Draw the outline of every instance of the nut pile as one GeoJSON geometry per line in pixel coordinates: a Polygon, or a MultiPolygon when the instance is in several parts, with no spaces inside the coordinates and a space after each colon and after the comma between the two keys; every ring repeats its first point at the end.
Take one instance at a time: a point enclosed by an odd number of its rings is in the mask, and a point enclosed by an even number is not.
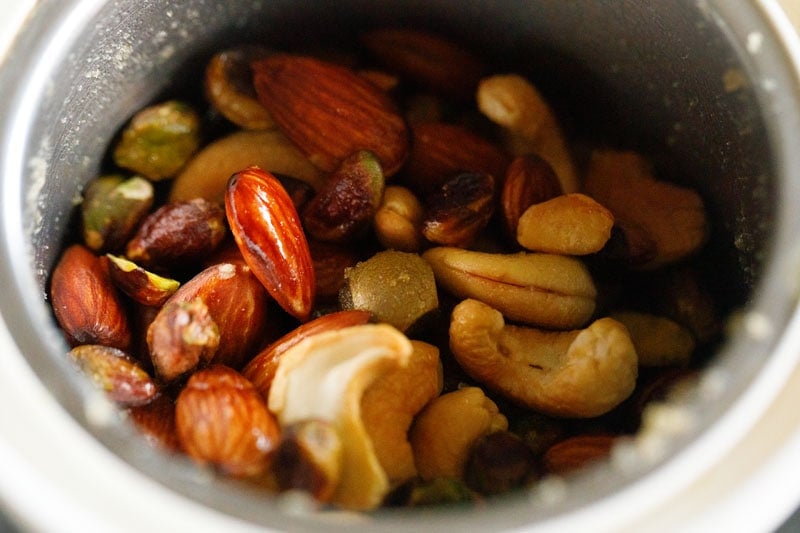
{"type": "Polygon", "coordinates": [[[531,485],[545,475],[565,475],[607,455],[616,440],[636,431],[645,405],[699,365],[698,352],[720,334],[716,309],[691,264],[708,237],[708,220],[698,193],[660,180],[643,154],[599,146],[579,163],[555,113],[532,83],[518,74],[492,73],[478,58],[439,36],[403,29],[378,29],[364,33],[354,54],[303,54],[246,46],[219,52],[206,65],[203,106],[176,100],[158,102],[136,113],[108,149],[113,168],[87,185],[76,217],[80,230],[70,237],[53,271],[49,289],[54,314],[72,349],[68,355],[155,445],[226,474],[255,482],[275,492],[302,489],[323,505],[355,510],[477,500],[531,485]]]}

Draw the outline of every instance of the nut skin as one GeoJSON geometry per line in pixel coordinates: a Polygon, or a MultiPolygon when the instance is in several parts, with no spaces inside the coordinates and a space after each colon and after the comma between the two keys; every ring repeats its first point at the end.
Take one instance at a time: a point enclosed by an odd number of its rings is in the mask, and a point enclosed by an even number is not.
{"type": "Polygon", "coordinates": [[[302,212],[303,226],[311,238],[325,242],[345,243],[351,241],[363,233],[372,220],[380,204],[384,191],[384,176],[378,159],[372,152],[361,150],[347,157],[331,175],[325,184],[311,200],[302,212]]]}
{"type": "Polygon", "coordinates": [[[417,197],[406,187],[395,185],[386,186],[382,202],[375,215],[373,222],[376,237],[381,245],[387,249],[393,249],[404,252],[418,252],[423,245],[422,228],[424,217],[424,207],[417,197]]]}
{"type": "Polygon", "coordinates": [[[245,261],[270,295],[285,311],[302,321],[307,320],[313,307],[315,284],[315,275],[309,246],[302,228],[300,218],[289,195],[279,181],[271,174],[256,167],[250,167],[233,175],[230,179],[225,199],[226,214],[232,233],[245,261]]]}
{"type": "Polygon", "coordinates": [[[81,345],[70,350],[68,355],[71,360],[93,383],[96,387],[104,392],[108,398],[123,407],[134,406],[146,404],[153,400],[158,394],[158,388],[150,376],[141,368],[137,362],[126,353],[119,349],[100,345],[81,345]]]}
{"type": "Polygon", "coordinates": [[[50,287],[50,295],[55,316],[71,345],[76,346],[82,344],[99,344],[127,351],[131,344],[131,329],[125,306],[110,278],[105,258],[97,257],[84,245],[76,244],[67,248],[62,254],[53,271],[50,287]]]}
{"type": "Polygon", "coordinates": [[[225,224],[225,213],[218,205],[201,198],[196,198],[185,202],[168,203],[149,215],[126,247],[126,257],[145,268],[157,271],[170,271],[182,268],[198,261],[217,247],[223,240],[227,232],[225,224]]]}
{"type": "Polygon", "coordinates": [[[233,369],[220,365],[216,365],[192,375],[177,399],[175,412],[177,432],[183,449],[196,461],[202,464],[212,464],[229,475],[243,477],[256,476],[265,472],[279,441],[280,431],[276,421],[266,408],[262,398],[250,383],[233,369]]]}
{"type": "Polygon", "coordinates": [[[465,173],[457,175],[443,183],[440,189],[430,195],[422,227],[422,234],[430,242],[446,246],[467,247],[474,241],[477,235],[489,222],[494,212],[495,202],[495,180],[488,174],[465,173]]]}
{"type": "Polygon", "coordinates": [[[349,68],[308,57],[285,54],[277,54],[253,63],[255,88],[260,101],[269,111],[280,128],[316,166],[327,172],[333,172],[345,158],[361,148],[376,153],[386,177],[396,174],[405,161],[409,148],[409,134],[404,120],[393,102],[382,90],[349,68]]]}
{"type": "Polygon", "coordinates": [[[136,176],[126,179],[119,175],[105,175],[94,180],[87,186],[81,206],[81,220],[84,243],[95,252],[112,251],[122,249],[151,208],[154,200],[154,191],[152,183],[142,177],[136,176]]]}
{"type": "Polygon", "coordinates": [[[162,305],[178,288],[180,283],[176,280],[163,277],[148,271],[122,257],[106,254],[109,261],[109,272],[112,280],[117,287],[135,301],[143,305],[157,307],[162,305]]]}
{"type": "MultiPolygon", "coordinates": [[[[267,294],[248,266],[240,262],[220,263],[207,268],[182,285],[164,305],[158,314],[169,313],[169,306],[200,300],[207,306],[210,317],[219,329],[219,347],[211,362],[227,365],[238,369],[252,357],[261,342],[269,320],[267,294]]],[[[157,315],[154,322],[162,319],[157,315]]]]}
{"type": "Polygon", "coordinates": [[[543,455],[543,463],[546,472],[557,475],[568,475],[588,466],[592,463],[608,458],[615,441],[614,435],[596,434],[594,435],[579,435],[568,438],[550,447],[543,455]]]}
{"type": "Polygon", "coordinates": [[[162,394],[152,401],[144,405],[131,407],[128,411],[129,418],[135,426],[144,436],[149,443],[166,451],[175,452],[183,451],[178,437],[175,419],[175,400],[168,395],[162,394]]]}
{"type": "Polygon", "coordinates": [[[502,149],[480,136],[461,126],[440,122],[431,122],[414,125],[412,147],[408,162],[403,172],[404,183],[422,199],[440,188],[445,181],[460,173],[470,173],[487,174],[499,182],[505,175],[510,158],[502,149]]]}
{"type": "Polygon", "coordinates": [[[360,257],[357,251],[349,246],[310,240],[309,246],[315,274],[315,292],[316,300],[321,303],[336,303],[340,292],[345,282],[345,270],[356,265],[360,257]]]}
{"type": "Polygon", "coordinates": [[[527,208],[535,204],[549,200],[562,194],[561,186],[557,176],[550,165],[542,158],[533,154],[516,157],[508,167],[500,196],[500,202],[505,230],[512,241],[516,242],[517,229],[518,221],[527,208]]]}

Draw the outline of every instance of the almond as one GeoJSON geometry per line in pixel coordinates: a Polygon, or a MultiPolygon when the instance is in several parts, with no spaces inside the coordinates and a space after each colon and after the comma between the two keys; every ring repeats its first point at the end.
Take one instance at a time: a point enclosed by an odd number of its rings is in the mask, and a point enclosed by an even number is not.
{"type": "Polygon", "coordinates": [[[250,167],[233,175],[229,182],[225,200],[227,219],[237,244],[244,258],[256,277],[280,306],[290,314],[301,320],[307,320],[313,305],[315,278],[309,247],[296,209],[290,197],[278,179],[271,174],[256,167],[250,167]]]}
{"type": "Polygon", "coordinates": [[[151,402],[144,405],[131,407],[128,412],[130,419],[139,431],[141,431],[149,442],[166,450],[175,451],[181,450],[181,445],[178,438],[175,420],[175,406],[173,398],[166,395],[160,395],[151,402]]]}
{"type": "Polygon", "coordinates": [[[125,308],[110,278],[104,259],[96,256],[85,246],[75,244],[66,249],[54,269],[51,281],[50,294],[56,319],[72,345],[89,344],[99,344],[127,350],[131,343],[131,330],[125,308]]]}
{"type": "Polygon", "coordinates": [[[308,57],[284,54],[278,54],[253,63],[255,89],[260,101],[269,111],[280,128],[317,167],[328,172],[334,171],[347,156],[359,150],[370,150],[378,156],[386,176],[391,176],[400,169],[408,153],[409,137],[406,125],[395,104],[382,90],[350,68],[308,57]]]}
{"type": "Polygon", "coordinates": [[[195,372],[177,398],[175,415],[177,430],[181,444],[187,453],[198,462],[216,465],[223,471],[234,476],[254,476],[264,472],[279,441],[280,431],[274,418],[268,411],[261,397],[249,381],[230,368],[218,365],[208,369],[195,372]]]}
{"type": "Polygon", "coordinates": [[[605,459],[609,456],[615,440],[614,435],[600,434],[594,435],[579,435],[568,438],[550,447],[544,454],[543,459],[545,470],[549,473],[560,475],[570,474],[588,466],[592,463],[605,459]]]}
{"type": "Polygon", "coordinates": [[[545,160],[538,156],[531,154],[524,156],[519,156],[513,160],[507,169],[500,199],[504,224],[509,237],[515,241],[518,221],[526,209],[532,205],[552,199],[562,193],[560,181],[550,165],[545,160]]]}

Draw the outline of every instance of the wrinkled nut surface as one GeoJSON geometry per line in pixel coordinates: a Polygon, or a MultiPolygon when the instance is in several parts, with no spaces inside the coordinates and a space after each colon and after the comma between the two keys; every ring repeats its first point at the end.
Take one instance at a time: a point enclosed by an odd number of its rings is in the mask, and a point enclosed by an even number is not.
{"type": "Polygon", "coordinates": [[[177,280],[164,277],[148,271],[132,262],[122,257],[106,254],[109,261],[109,270],[110,276],[116,287],[140,304],[157,307],[163,304],[178,288],[180,284],[177,280]]]}
{"type": "Polygon", "coordinates": [[[411,430],[409,439],[413,448],[417,470],[422,479],[451,478],[463,480],[467,461],[472,447],[480,437],[493,432],[507,430],[508,422],[495,403],[478,387],[465,387],[458,390],[441,395],[428,404],[418,416],[411,430]]]}
{"type": "Polygon", "coordinates": [[[197,197],[201,197],[219,204],[223,204],[228,181],[231,175],[250,166],[256,166],[274,173],[290,176],[307,183],[317,191],[325,181],[325,175],[312,164],[284,134],[277,130],[267,131],[237,131],[210,143],[195,155],[173,181],[170,191],[169,200],[173,202],[190,200],[197,197]]]}
{"type": "Polygon", "coordinates": [[[315,295],[317,302],[321,304],[337,302],[339,293],[344,285],[346,269],[354,267],[362,256],[352,247],[347,245],[309,240],[309,246],[315,277],[315,295]]]}
{"type": "Polygon", "coordinates": [[[573,193],[558,196],[546,201],[530,206],[519,219],[516,233],[519,244],[528,250],[567,255],[586,255],[600,251],[609,239],[614,222],[614,218],[610,211],[591,198],[580,193],[573,193]]]}
{"type": "Polygon", "coordinates": [[[467,299],[461,302],[453,310],[450,327],[450,347],[456,359],[465,371],[487,387],[524,406],[552,416],[585,418],[602,415],[617,406],[633,392],[638,372],[636,351],[625,327],[614,319],[600,318],[582,331],[550,331],[506,324],[501,313],[481,302],[467,299]]]}
{"type": "Polygon", "coordinates": [[[95,252],[108,251],[115,251],[124,247],[140,222],[151,209],[154,199],[154,188],[150,181],[138,176],[125,179],[119,175],[100,176],[91,182],[86,189],[81,207],[81,219],[84,244],[95,252]]]}
{"type": "Polygon", "coordinates": [[[409,147],[409,134],[404,121],[394,103],[383,91],[349,68],[308,57],[285,54],[277,54],[253,63],[255,88],[260,101],[269,111],[280,128],[317,167],[327,172],[333,172],[346,157],[360,149],[369,150],[376,154],[387,177],[396,173],[406,160],[409,147]]]}
{"type": "Polygon", "coordinates": [[[218,52],[207,63],[205,74],[205,93],[212,106],[231,122],[245,129],[254,130],[263,130],[273,128],[275,124],[269,113],[259,102],[253,86],[253,75],[250,65],[252,61],[266,57],[271,53],[268,49],[257,46],[243,46],[218,52]]]}
{"type": "Polygon", "coordinates": [[[273,175],[256,167],[250,167],[233,175],[230,180],[225,198],[225,208],[230,229],[245,261],[270,295],[287,312],[302,321],[307,319],[313,306],[315,283],[315,276],[309,248],[298,214],[291,199],[282,185],[273,175]]]}
{"type": "Polygon", "coordinates": [[[393,486],[413,478],[417,474],[412,447],[408,439],[408,431],[415,417],[425,405],[441,393],[443,385],[442,367],[438,348],[425,342],[412,340],[413,351],[407,366],[391,370],[379,378],[365,391],[361,402],[362,420],[373,445],[377,457],[393,486]]]}
{"type": "Polygon", "coordinates": [[[528,207],[551,199],[562,194],[561,186],[557,176],[548,163],[539,156],[531,154],[529,155],[516,157],[508,167],[500,196],[500,204],[506,231],[511,240],[516,241],[517,230],[519,219],[528,207]]]}
{"type": "Polygon", "coordinates": [[[449,247],[437,247],[424,252],[422,256],[432,267],[438,285],[460,298],[475,298],[497,309],[509,319],[543,327],[566,329],[580,327],[590,319],[595,310],[597,291],[589,271],[579,260],[561,255],[529,253],[494,254],[449,247]]]}
{"type": "Polygon", "coordinates": [[[70,350],[68,356],[84,374],[90,378],[96,387],[104,392],[109,399],[122,406],[133,406],[146,404],[154,399],[158,392],[156,384],[137,362],[126,353],[116,348],[98,345],[81,345],[70,350]]]}
{"type": "Polygon", "coordinates": [[[606,459],[610,454],[616,439],[613,435],[599,434],[597,435],[581,435],[570,437],[550,447],[543,455],[544,468],[549,473],[557,475],[566,475],[571,474],[596,462],[606,459]]]}
{"type": "Polygon", "coordinates": [[[643,366],[655,366],[682,365],[688,363],[696,346],[695,338],[690,331],[671,319],[646,313],[630,311],[613,312],[610,316],[621,323],[627,328],[638,356],[639,364],[643,366]]]}
{"type": "Polygon", "coordinates": [[[404,252],[418,252],[423,245],[422,226],[424,218],[424,209],[422,204],[419,200],[408,188],[396,185],[391,185],[385,188],[382,202],[374,216],[373,223],[376,237],[382,246],[387,249],[393,249],[404,252]]]}
{"type": "Polygon", "coordinates": [[[703,202],[697,192],[655,178],[650,163],[637,153],[606,150],[597,150],[592,154],[587,171],[584,186],[585,192],[610,210],[634,249],[639,241],[650,242],[654,249],[648,260],[635,266],[642,269],[653,269],[685,258],[700,249],[707,239],[709,230],[703,202]]]}
{"type": "Polygon", "coordinates": [[[217,365],[193,374],[177,398],[175,414],[177,430],[182,447],[192,458],[202,464],[210,464],[233,476],[255,476],[264,472],[279,441],[280,430],[274,418],[266,408],[260,395],[246,379],[228,367],[217,365]]]}
{"type": "Polygon", "coordinates": [[[175,421],[175,402],[171,397],[162,394],[146,404],[132,407],[127,410],[130,419],[138,430],[142,433],[148,442],[161,449],[172,452],[182,451],[175,421]]]}
{"type": "Polygon", "coordinates": [[[131,329],[125,307],[111,280],[104,258],[97,257],[83,245],[76,244],[68,247],[62,254],[53,271],[50,286],[50,296],[55,316],[69,343],[73,346],[84,344],[98,344],[126,350],[131,346],[131,329]]]}
{"type": "Polygon", "coordinates": [[[573,159],[559,123],[553,111],[534,85],[520,75],[512,74],[491,76],[481,80],[477,92],[478,107],[490,119],[506,129],[510,138],[511,150],[515,155],[538,154],[550,164],[559,178],[564,193],[576,192],[579,188],[579,180],[573,159]]]}
{"type": "Polygon", "coordinates": [[[269,392],[268,406],[271,412],[275,413],[282,427],[305,420],[320,419],[331,423],[342,440],[343,450],[341,477],[332,499],[333,503],[345,509],[364,510],[378,507],[390,488],[388,479],[377,458],[362,420],[360,404],[365,390],[379,377],[393,368],[406,365],[412,352],[412,347],[408,339],[394,328],[385,324],[366,324],[321,333],[307,338],[283,353],[269,392]]]}
{"type": "Polygon", "coordinates": [[[145,268],[156,270],[173,270],[194,263],[212,251],[221,243],[227,232],[224,211],[216,204],[201,198],[197,198],[184,202],[168,203],[146,217],[144,221],[126,247],[126,257],[145,268]]]}
{"type": "Polygon", "coordinates": [[[427,207],[422,225],[422,234],[429,241],[436,244],[447,246],[467,247],[474,241],[478,233],[485,228],[494,213],[495,201],[495,180],[488,174],[467,173],[458,175],[448,180],[427,198],[427,207]]]}

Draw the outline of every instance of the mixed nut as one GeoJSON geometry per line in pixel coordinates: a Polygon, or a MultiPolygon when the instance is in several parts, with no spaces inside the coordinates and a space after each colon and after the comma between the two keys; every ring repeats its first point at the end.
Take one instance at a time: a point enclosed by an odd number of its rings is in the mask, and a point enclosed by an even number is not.
{"type": "Polygon", "coordinates": [[[717,339],[720,319],[691,262],[708,238],[708,221],[698,193],[659,179],[643,154],[599,146],[581,163],[554,111],[532,83],[519,74],[492,73],[479,58],[439,36],[403,28],[365,31],[354,55],[299,55],[251,45],[223,51],[208,60],[202,104],[170,99],[137,112],[109,148],[112,169],[87,184],[76,218],[80,230],[71,234],[52,273],[49,290],[54,315],[72,349],[68,354],[152,442],[225,474],[253,481],[274,491],[305,490],[323,505],[365,511],[382,506],[469,502],[529,486],[545,475],[565,475],[609,454],[615,440],[636,432],[644,405],[703,363],[699,353],[717,339]]]}

